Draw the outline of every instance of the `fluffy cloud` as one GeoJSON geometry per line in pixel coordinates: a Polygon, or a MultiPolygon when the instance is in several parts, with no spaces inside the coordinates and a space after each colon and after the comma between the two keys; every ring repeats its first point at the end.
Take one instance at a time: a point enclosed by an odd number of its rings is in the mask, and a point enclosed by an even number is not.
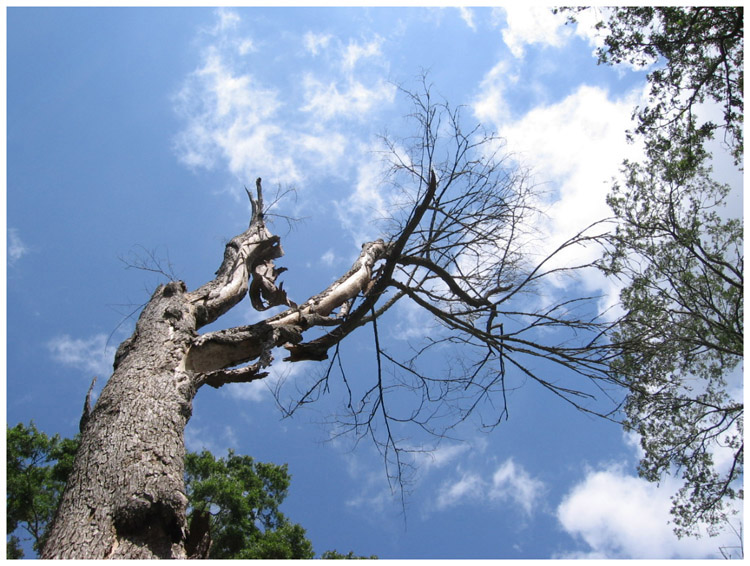
{"type": "Polygon", "coordinates": [[[299,150],[299,154],[305,157],[306,161],[313,160],[320,168],[332,173],[338,170],[342,159],[346,156],[349,146],[350,140],[340,133],[328,131],[320,134],[300,133],[294,141],[294,147],[299,150]]]}
{"type": "MultiPolygon", "coordinates": [[[[623,158],[638,158],[639,147],[626,143],[625,132],[631,125],[631,111],[643,95],[639,89],[616,99],[599,87],[582,85],[563,99],[553,103],[538,105],[519,117],[512,117],[507,108],[505,91],[516,79],[508,74],[508,64],[502,62],[486,75],[473,107],[478,118],[486,120],[502,135],[507,146],[522,165],[531,169],[533,181],[543,190],[537,205],[544,213],[537,220],[535,228],[539,236],[534,248],[540,259],[586,227],[611,216],[605,197],[611,189],[611,182],[618,174],[623,158]]],[[[589,269],[577,280],[589,291],[602,291],[604,296],[600,309],[605,311],[613,305],[619,293],[619,288],[597,270],[589,269]]],[[[601,252],[598,246],[592,245],[586,248],[580,246],[566,250],[547,264],[548,268],[586,264],[598,258],[601,252]]],[[[560,279],[553,282],[563,288],[573,283],[572,279],[560,279]]]]}
{"type": "Polygon", "coordinates": [[[501,131],[508,144],[524,164],[531,167],[537,180],[548,183],[551,190],[544,204],[549,220],[548,230],[550,245],[556,245],[586,226],[611,214],[605,198],[611,187],[611,181],[617,174],[624,157],[633,154],[635,148],[627,143],[624,133],[631,124],[630,117],[638,93],[613,101],[602,88],[583,85],[559,102],[534,108],[517,120],[503,124],[501,131]]]}
{"type": "Polygon", "coordinates": [[[259,34],[258,38],[248,36],[245,30],[249,25],[235,11],[217,10],[216,24],[198,36],[203,45],[201,63],[185,79],[180,89],[173,98],[174,108],[184,124],[175,139],[175,150],[180,160],[190,168],[225,169],[240,180],[255,178],[260,170],[267,184],[293,185],[298,188],[309,184],[309,178],[330,174],[339,176],[351,174],[358,163],[370,157],[361,151],[372,133],[370,126],[372,116],[394,102],[396,87],[385,80],[382,50],[384,39],[378,36],[368,41],[344,41],[329,34],[306,33],[302,38],[300,52],[284,51],[289,87],[270,86],[270,79],[258,77],[252,62],[276,49],[275,39],[259,34]],[[308,55],[326,54],[312,71],[308,55]]]}
{"type": "Polygon", "coordinates": [[[66,365],[82,370],[91,377],[108,378],[112,372],[112,367],[116,346],[108,343],[107,335],[97,334],[87,339],[79,339],[64,335],[57,337],[49,341],[47,346],[54,360],[66,365]]]}
{"type": "MultiPolygon", "coordinates": [[[[625,133],[632,125],[631,116],[633,108],[644,100],[644,90],[637,90],[615,97],[602,88],[584,84],[560,100],[538,104],[520,116],[514,115],[508,102],[510,88],[518,84],[525,72],[512,60],[500,60],[484,77],[472,106],[475,116],[498,131],[521,164],[530,168],[534,179],[547,194],[538,204],[546,214],[542,224],[538,227],[541,232],[539,254],[545,255],[589,224],[610,216],[611,212],[605,201],[612,179],[617,176],[623,159],[640,157],[640,147],[626,143],[625,133]]],[[[503,35],[513,54],[520,57],[526,44],[561,46],[573,32],[596,44],[601,40],[592,32],[595,13],[591,10],[583,13],[577,26],[564,26],[565,15],[553,15],[547,6],[516,6],[502,9],[505,15],[503,35]]],[[[600,252],[592,247],[587,253],[581,247],[572,255],[559,256],[557,264],[590,261],[600,252]]],[[[608,286],[600,275],[591,273],[586,281],[589,288],[596,289],[608,286]]]]}
{"type": "Polygon", "coordinates": [[[327,266],[332,266],[336,260],[336,256],[333,249],[328,249],[320,258],[322,263],[327,266]]]}
{"type": "MultiPolygon", "coordinates": [[[[576,14],[575,35],[585,40],[594,48],[604,47],[605,32],[601,29],[597,29],[596,24],[606,18],[611,8],[607,7],[593,7],[592,9],[586,10],[576,14]]],[[[596,53],[592,50],[592,56],[596,53]]]]}
{"type": "Polygon", "coordinates": [[[459,7],[461,17],[468,27],[474,31],[477,29],[476,24],[474,20],[474,13],[471,9],[464,6],[459,7]]]}
{"type": "Polygon", "coordinates": [[[689,538],[677,539],[669,522],[670,496],[677,488],[674,481],[669,479],[658,486],[627,473],[622,465],[611,465],[598,469],[588,469],[583,481],[570,490],[557,509],[557,517],[566,532],[586,544],[589,551],[565,554],[565,558],[663,559],[686,558],[721,558],[720,547],[730,547],[736,545],[733,535],[725,533],[717,537],[689,538]]]}
{"type": "Polygon", "coordinates": [[[457,480],[444,482],[437,495],[436,506],[439,510],[465,503],[479,503],[512,502],[521,508],[528,517],[546,489],[544,483],[533,477],[522,467],[509,458],[495,469],[489,478],[485,478],[479,472],[463,472],[457,480]]]}
{"type": "Polygon", "coordinates": [[[359,148],[353,148],[361,155],[369,155],[371,159],[360,159],[356,167],[356,179],[352,193],[347,198],[334,202],[339,220],[352,234],[356,242],[362,243],[373,239],[382,235],[378,221],[388,217],[390,205],[390,195],[384,191],[384,180],[386,176],[387,164],[382,160],[373,158],[373,153],[381,148],[370,146],[359,148]]]}
{"type": "Polygon", "coordinates": [[[464,473],[458,480],[444,483],[439,492],[436,503],[438,509],[442,509],[470,501],[475,502],[481,499],[486,491],[486,482],[476,473],[464,473]]]}
{"type": "Polygon", "coordinates": [[[544,483],[532,477],[521,467],[516,464],[512,459],[508,459],[493,473],[491,487],[488,494],[490,500],[511,500],[517,504],[529,515],[534,505],[539,499],[544,490],[544,483]]]}
{"type": "Polygon", "coordinates": [[[518,81],[518,75],[512,72],[509,63],[501,59],[485,76],[479,86],[479,93],[472,106],[474,114],[481,123],[499,125],[509,120],[510,112],[506,99],[506,88],[518,81]]]}
{"type": "Polygon", "coordinates": [[[236,28],[240,21],[239,15],[235,12],[231,10],[223,8],[216,9],[216,23],[209,33],[216,35],[227,31],[228,30],[236,28]]]}
{"type": "Polygon", "coordinates": [[[294,162],[286,150],[286,138],[284,130],[278,126],[277,112],[281,106],[277,91],[262,87],[251,75],[236,72],[224,54],[214,46],[207,50],[203,65],[191,74],[175,98],[176,109],[185,121],[185,127],[176,140],[176,149],[181,160],[189,166],[212,168],[218,162],[225,162],[232,173],[241,178],[251,177],[251,171],[270,170],[268,176],[279,182],[293,183],[301,179],[294,162]]]}
{"type": "Polygon", "coordinates": [[[421,453],[417,452],[415,464],[422,472],[427,472],[433,469],[443,468],[457,460],[460,457],[471,451],[483,451],[486,447],[486,442],[480,440],[471,444],[467,443],[447,444],[437,447],[436,449],[421,453]]]}
{"type": "MultiPolygon", "coordinates": [[[[567,14],[553,14],[549,5],[529,6],[518,3],[510,7],[495,9],[495,25],[503,27],[502,33],[503,39],[515,58],[524,58],[525,46],[534,44],[551,47],[560,47],[573,36],[580,38],[592,46],[592,56],[596,57],[596,49],[603,47],[609,31],[595,27],[598,22],[607,20],[612,7],[596,6],[575,14],[576,23],[566,23],[567,14]],[[500,14],[504,14],[504,21],[500,14]]],[[[637,64],[626,61],[614,64],[624,70],[643,70],[658,62],[656,58],[647,59],[644,64],[637,64]]]]}
{"type": "Polygon", "coordinates": [[[562,45],[571,32],[568,28],[564,27],[565,15],[554,15],[548,6],[514,3],[513,5],[499,9],[505,16],[505,26],[502,32],[503,40],[517,59],[524,56],[524,46],[528,44],[539,44],[549,46],[558,47],[562,45]]]}
{"type": "Polygon", "coordinates": [[[350,41],[343,51],[343,66],[345,70],[350,71],[354,68],[361,59],[376,57],[381,56],[381,47],[383,43],[383,38],[376,36],[373,40],[363,44],[355,41],[350,41]]]}

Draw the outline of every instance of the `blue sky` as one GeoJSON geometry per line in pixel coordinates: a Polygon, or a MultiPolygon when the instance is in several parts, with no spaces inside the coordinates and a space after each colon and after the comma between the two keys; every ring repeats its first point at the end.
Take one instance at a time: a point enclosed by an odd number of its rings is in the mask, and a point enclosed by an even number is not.
{"type": "MultiPolygon", "coordinates": [[[[73,436],[92,375],[99,375],[98,393],[109,375],[115,348],[133,329],[132,313],[147,300],[159,277],[126,267],[121,260],[151,249],[192,289],[209,279],[221,261],[224,242],[245,228],[249,212],[243,188],[260,175],[266,187],[295,186],[297,195],[279,204],[280,213],[305,218],[290,230],[283,221],[274,226],[284,245],[285,287],[296,302],[320,291],[348,268],[363,242],[377,234],[376,214],[394,201],[379,182],[378,133],[408,134],[408,104],[395,85],[415,90],[419,73],[426,70],[435,92],[505,139],[508,152],[533,171],[533,179],[544,191],[541,249],[608,215],[604,195],[623,158],[639,151],[625,142],[631,111],[644,94],[644,70],[598,66],[592,53],[597,41],[590,25],[565,26],[547,10],[530,5],[512,8],[240,8],[8,9],[7,21],[7,422],[34,422],[43,431],[73,436]]],[[[262,461],[288,464],[294,480],[283,512],[305,527],[317,553],[330,549],[385,558],[720,558],[719,546],[735,544],[731,537],[676,540],[667,521],[673,482],[668,478],[658,487],[636,478],[637,442],[613,424],[581,414],[530,382],[510,394],[510,419],[488,435],[469,424],[418,461],[404,508],[389,488],[382,460],[373,446],[346,437],[334,439],[327,421],[340,406],[342,392],[336,389],[291,419],[282,419],[266,384],[252,383],[199,392],[186,433],[187,448],[225,454],[228,447],[262,461]]],[[[430,322],[424,313],[400,308],[381,331],[394,351],[419,338],[430,322]]],[[[351,377],[373,375],[372,336],[360,331],[341,347],[351,377]]],[[[594,272],[548,291],[603,293],[602,309],[617,288],[594,272]]],[[[279,364],[268,381],[302,386],[321,369],[314,364],[279,364]]],[[[260,320],[246,301],[218,322],[224,327],[260,320]]]]}

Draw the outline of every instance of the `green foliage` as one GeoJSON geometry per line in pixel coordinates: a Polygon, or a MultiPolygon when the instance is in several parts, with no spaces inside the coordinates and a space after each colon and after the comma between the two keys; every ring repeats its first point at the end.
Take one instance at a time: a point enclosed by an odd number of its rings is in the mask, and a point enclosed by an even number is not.
{"type": "Polygon", "coordinates": [[[722,220],[715,209],[729,189],[710,180],[706,173],[695,173],[678,184],[654,183],[654,171],[632,164],[626,189],[616,187],[608,201],[620,221],[607,257],[606,271],[629,282],[621,294],[621,303],[627,314],[620,322],[613,337],[625,352],[611,367],[629,389],[625,407],[627,427],[639,433],[645,454],[638,468],[643,478],[657,482],[667,473],[679,473],[685,482],[673,499],[673,514],[678,534],[690,534],[698,522],[717,525],[726,521],[726,501],[742,497],[741,482],[743,467],[743,406],[740,394],[729,392],[731,386],[738,388],[739,375],[731,385],[726,380],[743,360],[743,283],[742,226],[739,220],[722,220]],[[719,471],[713,457],[718,447],[730,451],[732,464],[719,471]]]}
{"type": "Polygon", "coordinates": [[[722,210],[730,188],[713,180],[707,143],[720,133],[724,146],[741,168],[743,156],[743,7],[633,7],[608,9],[598,27],[606,31],[605,46],[598,52],[600,63],[650,66],[648,103],[634,112],[637,125],[629,138],[642,140],[646,152],[643,163],[624,161],[624,182],[616,184],[608,200],[618,224],[601,265],[605,272],[625,283],[620,302],[626,313],[614,328],[613,341],[624,353],[610,367],[628,389],[625,426],[640,433],[644,454],[638,470],[645,479],[659,482],[667,473],[681,477],[683,485],[673,499],[672,511],[677,535],[696,534],[697,523],[709,524],[709,533],[728,519],[731,500],[743,497],[743,411],[738,370],[743,358],[743,222],[722,210]],[[720,123],[700,120],[696,109],[703,102],[719,104],[724,112],[720,123]],[[715,457],[719,451],[728,464],[719,465],[715,457]]]}
{"type": "Polygon", "coordinates": [[[649,100],[645,107],[636,109],[637,127],[634,133],[644,140],[649,158],[663,158],[666,151],[672,160],[686,160],[697,165],[707,157],[704,143],[722,131],[722,138],[738,164],[743,156],[744,11],[742,6],[718,7],[714,6],[668,7],[641,6],[609,8],[605,19],[596,25],[604,34],[604,46],[598,50],[599,62],[607,64],[627,63],[636,67],[653,66],[648,74],[649,100]],[[697,106],[707,101],[719,103],[723,111],[722,121],[718,124],[710,121],[699,122],[695,112],[697,106]]]}
{"type": "MultiPolygon", "coordinates": [[[[58,434],[51,437],[37,430],[32,421],[28,427],[20,423],[13,428],[7,427],[7,498],[6,502],[7,532],[12,534],[19,526],[30,535],[34,550],[38,553],[43,545],[46,528],[53,517],[72,466],[73,459],[78,446],[78,439],[62,439],[58,434]]],[[[6,558],[20,558],[24,556],[21,546],[21,539],[15,535],[11,535],[7,542],[6,558]]]]}
{"type": "Polygon", "coordinates": [[[235,455],[231,450],[226,458],[215,459],[210,452],[204,451],[199,454],[189,453],[185,461],[186,487],[193,512],[209,512],[212,543],[210,557],[217,558],[309,559],[314,556],[311,543],[305,537],[305,530],[297,524],[292,524],[279,510],[279,506],[285,499],[290,482],[287,466],[256,462],[251,457],[235,455]]]}

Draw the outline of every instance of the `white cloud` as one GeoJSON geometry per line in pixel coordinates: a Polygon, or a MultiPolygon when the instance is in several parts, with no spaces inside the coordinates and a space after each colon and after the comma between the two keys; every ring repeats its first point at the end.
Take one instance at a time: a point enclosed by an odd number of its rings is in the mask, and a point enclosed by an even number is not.
{"type": "Polygon", "coordinates": [[[217,39],[219,43],[235,50],[238,54],[243,56],[258,50],[252,38],[246,37],[235,37],[233,34],[239,27],[242,20],[238,13],[228,8],[219,8],[215,10],[216,22],[214,26],[206,30],[207,34],[217,39]]]}
{"type": "MultiPolygon", "coordinates": [[[[604,46],[604,40],[606,36],[603,30],[596,28],[596,24],[601,20],[605,20],[611,8],[607,7],[594,7],[576,14],[575,35],[587,41],[592,47],[597,48],[604,46]]],[[[596,52],[593,50],[592,55],[596,52]]]]}
{"type": "Polygon", "coordinates": [[[511,500],[523,508],[528,516],[531,512],[533,507],[540,497],[544,490],[544,484],[539,480],[532,478],[525,469],[516,465],[512,459],[509,459],[497,469],[492,478],[492,486],[488,494],[491,500],[511,500]]]}
{"type": "MultiPolygon", "coordinates": [[[[606,28],[598,29],[595,25],[601,21],[607,21],[613,8],[605,6],[598,7],[592,7],[575,15],[576,21],[572,26],[575,31],[575,35],[588,42],[595,49],[592,49],[592,56],[596,56],[596,49],[604,47],[606,37],[610,34],[606,28]]],[[[658,59],[653,57],[647,57],[643,64],[637,63],[632,63],[626,60],[619,63],[614,63],[613,67],[623,72],[637,70],[644,70],[656,63],[658,59]]],[[[570,28],[571,24],[566,27],[570,28]]]]}
{"type": "Polygon", "coordinates": [[[300,176],[291,157],[287,152],[284,132],[276,123],[277,112],[281,106],[277,91],[262,87],[251,75],[235,73],[218,49],[210,48],[202,66],[190,75],[175,99],[178,111],[187,123],[183,131],[176,139],[176,148],[181,160],[189,166],[212,168],[219,159],[226,162],[230,171],[240,178],[251,178],[256,171],[270,171],[265,176],[277,182],[294,182],[299,180],[300,176]]]}
{"type": "Polygon", "coordinates": [[[659,486],[628,474],[621,465],[610,465],[598,470],[588,469],[585,478],[567,494],[557,509],[557,517],[566,532],[585,543],[590,550],[580,553],[569,553],[562,557],[571,558],[658,559],[691,558],[721,558],[719,547],[736,545],[732,534],[725,533],[718,537],[687,538],[677,539],[669,523],[670,495],[678,488],[670,477],[659,486]]]}
{"type": "Polygon", "coordinates": [[[285,55],[286,75],[297,78],[292,89],[273,87],[258,78],[253,66],[253,61],[276,48],[269,37],[257,42],[243,34],[247,26],[235,11],[218,10],[216,25],[199,38],[204,42],[201,63],[185,79],[180,90],[173,98],[175,110],[183,121],[182,131],[175,137],[175,150],[180,160],[190,168],[225,168],[242,182],[261,175],[267,184],[305,186],[311,176],[348,174],[362,154],[357,149],[365,146],[357,140],[370,135],[372,116],[393,103],[397,88],[385,80],[382,69],[386,66],[380,49],[385,40],[378,36],[369,41],[342,43],[332,35],[308,32],[302,39],[305,51],[314,55],[325,49],[337,56],[323,59],[313,72],[306,57],[285,55]]]}
{"type": "Polygon", "coordinates": [[[503,39],[515,57],[520,58],[524,56],[524,46],[528,44],[540,44],[546,46],[560,47],[572,31],[564,26],[565,16],[560,14],[553,14],[550,7],[541,5],[531,5],[519,3],[514,4],[500,9],[505,11],[506,26],[502,32],[503,39]]]}
{"type": "Polygon", "coordinates": [[[556,243],[594,221],[608,217],[611,213],[604,199],[611,188],[610,180],[617,175],[623,158],[633,153],[634,148],[626,142],[625,131],[631,125],[630,116],[636,100],[633,96],[611,101],[607,92],[599,88],[583,85],[564,99],[554,104],[536,107],[516,121],[502,124],[502,134],[513,152],[519,154],[522,162],[531,167],[539,180],[555,183],[559,189],[551,195],[549,212],[556,243]]]}
{"type": "Polygon", "coordinates": [[[249,53],[257,51],[255,44],[252,39],[247,38],[240,41],[238,45],[238,51],[240,55],[246,55],[249,53]]]}
{"type": "Polygon", "coordinates": [[[67,335],[59,336],[49,341],[47,345],[54,360],[66,365],[82,370],[92,377],[107,378],[111,375],[116,346],[107,343],[107,336],[103,334],[97,334],[87,339],[75,339],[67,335]]]}
{"type": "Polygon", "coordinates": [[[468,451],[477,448],[467,443],[461,444],[452,444],[441,446],[433,450],[427,451],[420,454],[417,459],[417,466],[423,471],[427,471],[431,468],[441,468],[446,466],[468,451]]]}
{"type": "MultiPolygon", "coordinates": [[[[506,79],[506,64],[500,63],[486,76],[474,105],[474,111],[478,118],[488,121],[503,137],[507,147],[523,166],[529,167],[533,175],[532,179],[546,193],[537,205],[546,213],[539,217],[536,227],[540,235],[535,250],[540,258],[550,253],[563,242],[591,224],[612,216],[606,201],[613,178],[617,178],[623,158],[638,158],[639,146],[626,143],[625,132],[631,125],[631,112],[642,96],[642,91],[636,90],[614,100],[608,92],[598,87],[583,85],[560,101],[537,106],[518,118],[511,118],[505,102],[505,90],[512,78],[506,79]]],[[[615,283],[596,270],[591,269],[580,275],[586,290],[602,290],[606,297],[600,306],[602,311],[612,306],[620,292],[615,283]]],[[[557,256],[547,267],[569,266],[593,261],[602,253],[598,246],[592,245],[587,248],[577,247],[557,256]]],[[[573,281],[561,279],[554,283],[563,287],[573,281]]]]}
{"type": "Polygon", "coordinates": [[[439,492],[436,503],[438,509],[442,509],[460,504],[469,501],[475,502],[482,499],[486,489],[486,483],[477,473],[464,473],[457,481],[444,483],[439,492]]]}
{"type": "Polygon", "coordinates": [[[13,265],[18,260],[29,252],[28,248],[21,239],[18,233],[18,230],[14,228],[8,228],[7,232],[8,236],[7,252],[9,265],[13,265]]]}
{"type": "MultiPolygon", "coordinates": [[[[534,44],[546,47],[561,47],[574,35],[586,41],[593,47],[591,56],[596,56],[596,49],[604,46],[604,41],[609,32],[595,27],[599,21],[606,21],[610,8],[605,6],[594,7],[575,14],[575,23],[566,24],[567,13],[553,14],[551,5],[525,5],[518,3],[511,6],[497,9],[494,19],[497,26],[505,26],[502,31],[503,39],[515,58],[523,58],[525,51],[525,46],[534,44]],[[504,23],[499,15],[504,12],[505,16],[504,23]]],[[[614,66],[631,70],[642,70],[654,63],[655,59],[640,65],[635,65],[625,61],[614,66]]]]}
{"type": "Polygon", "coordinates": [[[337,171],[341,159],[345,157],[349,148],[349,140],[343,135],[337,132],[329,132],[318,135],[304,133],[300,133],[298,137],[294,140],[295,147],[299,149],[299,154],[304,157],[307,163],[325,170],[331,175],[337,171]]]}
{"type": "Polygon", "coordinates": [[[343,88],[335,81],[324,83],[308,73],[303,80],[303,85],[305,92],[305,99],[309,101],[300,110],[314,114],[316,122],[327,121],[339,117],[345,117],[351,119],[366,120],[369,113],[376,109],[381,105],[393,102],[396,91],[396,87],[382,79],[377,80],[371,88],[356,80],[348,80],[343,88]]]}
{"type": "Polygon", "coordinates": [[[476,472],[463,472],[456,481],[450,481],[443,483],[437,495],[436,508],[441,509],[467,503],[479,504],[512,502],[521,508],[527,516],[531,514],[545,489],[544,483],[533,477],[522,467],[509,458],[495,469],[490,478],[486,479],[476,472]]]}
{"type": "Polygon", "coordinates": [[[217,20],[218,20],[215,26],[212,30],[212,34],[219,34],[236,27],[240,21],[239,15],[235,12],[229,9],[223,8],[216,9],[217,20]]]}
{"type": "Polygon", "coordinates": [[[506,88],[518,80],[518,76],[512,73],[508,62],[501,60],[486,74],[479,86],[479,94],[472,104],[474,114],[481,123],[499,125],[509,120],[510,112],[505,95],[506,88]]]}
{"type": "Polygon", "coordinates": [[[351,71],[361,59],[376,57],[381,55],[381,47],[383,43],[383,38],[377,35],[373,40],[362,44],[351,40],[348,45],[343,50],[342,62],[344,70],[351,71]]]}
{"type": "Polygon", "coordinates": [[[303,37],[303,41],[307,51],[315,57],[320,51],[328,46],[332,38],[331,34],[318,34],[311,32],[307,32],[303,37]]]}
{"type": "MultiPolygon", "coordinates": [[[[347,198],[335,203],[337,214],[342,224],[352,232],[355,240],[360,243],[369,241],[381,235],[377,221],[388,217],[388,196],[383,189],[383,184],[386,174],[385,164],[376,158],[360,160],[357,166],[357,178],[354,190],[347,198]]],[[[365,148],[359,148],[358,153],[363,156],[371,152],[365,148]]]]}
{"type": "Polygon", "coordinates": [[[471,29],[475,32],[477,28],[474,19],[474,13],[472,9],[464,6],[459,7],[461,17],[470,29],[471,29]]]}
{"type": "Polygon", "coordinates": [[[336,260],[336,256],[333,249],[328,249],[321,257],[321,262],[325,265],[331,267],[336,260]]]}
{"type": "Polygon", "coordinates": [[[664,558],[663,549],[671,531],[665,520],[669,511],[669,500],[658,496],[655,487],[636,478],[625,475],[617,467],[604,470],[589,472],[583,482],[575,487],[565,498],[558,508],[558,518],[567,531],[580,537],[591,547],[596,554],[605,557],[651,558],[664,558]]]}

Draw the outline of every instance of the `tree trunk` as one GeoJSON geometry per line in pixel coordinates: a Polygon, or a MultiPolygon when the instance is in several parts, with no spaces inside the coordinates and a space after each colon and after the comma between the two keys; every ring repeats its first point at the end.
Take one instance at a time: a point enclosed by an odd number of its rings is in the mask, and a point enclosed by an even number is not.
{"type": "Polygon", "coordinates": [[[184,450],[183,431],[191,412],[191,404],[196,391],[194,379],[181,366],[195,334],[195,320],[185,299],[185,288],[181,282],[172,282],[158,288],[140,317],[134,335],[119,348],[115,371],[103,391],[83,430],[75,465],[41,558],[185,558],[183,543],[186,532],[186,499],[183,480],[184,450]]]}
{"type": "MultiPolygon", "coordinates": [[[[184,480],[184,430],[192,410],[192,400],[202,384],[218,387],[231,382],[248,382],[268,375],[260,371],[271,363],[270,349],[279,346],[291,347],[301,340],[302,332],[313,325],[338,325],[342,321],[327,316],[372,284],[372,266],[388,252],[382,240],[366,245],[351,270],[325,291],[297,307],[274,281],[281,270],[274,269],[273,260],[283,254],[278,238],[265,229],[261,187],[257,179],[258,200],[251,199],[253,214],[248,230],[232,239],[226,246],[224,259],[214,279],[191,293],[180,280],[159,286],[140,316],[133,335],[120,345],[115,357],[113,373],[88,418],[82,419],[80,449],[41,557],[52,558],[189,558],[184,547],[188,534],[184,480]],[[254,308],[262,310],[284,303],[292,308],[257,324],[198,335],[197,329],[212,322],[238,303],[249,293],[254,308]],[[240,368],[234,367],[254,360],[258,361],[240,368]]],[[[295,360],[325,357],[319,348],[308,355],[297,353],[295,360]]]]}

